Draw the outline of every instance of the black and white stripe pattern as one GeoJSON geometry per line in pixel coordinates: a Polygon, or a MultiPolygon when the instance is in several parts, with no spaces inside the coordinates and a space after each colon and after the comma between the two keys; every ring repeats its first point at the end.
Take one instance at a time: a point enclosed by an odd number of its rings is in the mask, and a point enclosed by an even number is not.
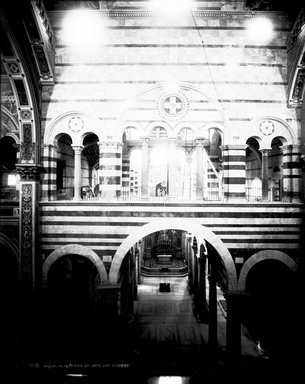
{"type": "Polygon", "coordinates": [[[124,239],[145,224],[164,218],[181,218],[198,222],[207,227],[221,238],[229,250],[244,251],[262,249],[295,250],[299,248],[302,214],[302,207],[298,204],[287,205],[278,203],[245,204],[213,203],[200,204],[192,203],[179,204],[171,203],[127,203],[111,204],[94,202],[81,204],[69,203],[41,203],[40,223],[41,241],[40,246],[43,254],[48,254],[62,245],[76,243],[90,248],[102,257],[106,255],[113,256],[124,239]]]}
{"type": "Polygon", "coordinates": [[[111,198],[119,196],[121,192],[122,180],[122,144],[117,142],[103,142],[99,144],[100,155],[99,172],[99,183],[100,193],[102,197],[106,198],[111,198]]]}

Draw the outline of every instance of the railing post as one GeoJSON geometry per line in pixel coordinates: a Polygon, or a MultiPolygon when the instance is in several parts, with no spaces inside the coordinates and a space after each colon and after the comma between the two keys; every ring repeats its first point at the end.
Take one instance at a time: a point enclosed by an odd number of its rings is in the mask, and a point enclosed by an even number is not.
{"type": "Polygon", "coordinates": [[[141,182],[141,196],[144,200],[148,198],[148,191],[149,171],[149,138],[147,137],[143,137],[141,138],[142,144],[142,161],[141,182]]]}

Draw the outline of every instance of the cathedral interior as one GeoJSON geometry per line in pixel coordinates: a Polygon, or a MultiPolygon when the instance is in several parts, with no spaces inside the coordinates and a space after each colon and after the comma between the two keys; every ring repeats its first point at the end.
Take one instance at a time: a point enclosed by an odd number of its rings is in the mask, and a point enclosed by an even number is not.
{"type": "Polygon", "coordinates": [[[1,289],[2,315],[0,381],[4,383],[30,382],[52,384],[92,383],[205,384],[228,382],[241,383],[305,383],[304,360],[304,304],[305,92],[305,9],[303,1],[251,0],[136,0],[126,1],[2,0],[0,7],[1,25],[0,231],[1,289]]]}

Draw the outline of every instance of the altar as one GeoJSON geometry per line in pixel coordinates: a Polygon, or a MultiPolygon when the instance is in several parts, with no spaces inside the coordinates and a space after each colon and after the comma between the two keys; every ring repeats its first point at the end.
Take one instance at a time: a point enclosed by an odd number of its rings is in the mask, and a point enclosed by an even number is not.
{"type": "Polygon", "coordinates": [[[172,255],[170,254],[161,254],[156,256],[157,260],[157,264],[172,264],[172,255]]]}

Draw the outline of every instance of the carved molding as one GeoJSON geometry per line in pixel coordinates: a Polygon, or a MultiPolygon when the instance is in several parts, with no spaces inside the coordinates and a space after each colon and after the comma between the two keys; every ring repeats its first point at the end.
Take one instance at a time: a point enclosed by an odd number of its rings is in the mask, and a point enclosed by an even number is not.
{"type": "Polygon", "coordinates": [[[20,175],[21,181],[39,181],[41,173],[43,173],[44,169],[42,165],[30,165],[20,164],[16,164],[16,170],[19,175],[20,175]]]}
{"type": "Polygon", "coordinates": [[[40,76],[44,81],[48,80],[52,80],[53,82],[53,79],[48,63],[45,53],[43,45],[32,43],[33,52],[34,52],[38,68],[39,68],[40,76]]]}
{"type": "Polygon", "coordinates": [[[47,13],[43,3],[41,0],[37,0],[35,3],[37,8],[39,12],[39,14],[42,20],[42,24],[44,25],[46,33],[52,46],[53,46],[54,42],[53,40],[54,38],[52,30],[50,23],[48,19],[47,13]]]}
{"type": "Polygon", "coordinates": [[[301,103],[303,99],[304,90],[305,80],[305,68],[299,68],[297,72],[296,79],[294,85],[292,96],[292,101],[295,103],[301,103]]]}
{"type": "Polygon", "coordinates": [[[118,142],[114,141],[115,142],[110,142],[104,141],[106,142],[100,142],[98,143],[99,147],[110,147],[119,149],[123,147],[123,143],[122,142],[118,142]]]}
{"type": "Polygon", "coordinates": [[[291,35],[292,44],[295,42],[303,27],[305,23],[305,8],[303,7],[293,27],[291,35]]]}
{"type": "Polygon", "coordinates": [[[24,123],[23,125],[22,123],[23,138],[23,142],[21,142],[20,147],[20,156],[21,162],[30,163],[34,163],[35,161],[35,145],[32,140],[32,124],[30,123],[24,123]]]}
{"type": "Polygon", "coordinates": [[[33,230],[32,226],[33,218],[33,184],[23,184],[21,187],[21,275],[23,280],[32,280],[32,251],[33,243],[32,236],[33,230]]]}
{"type": "MultiPolygon", "coordinates": [[[[262,16],[274,19],[280,19],[278,18],[287,19],[288,17],[284,12],[276,11],[278,12],[270,11],[260,11],[256,12],[247,10],[247,11],[204,10],[196,10],[189,12],[190,18],[192,14],[194,17],[216,18],[228,18],[230,19],[235,16],[239,17],[248,18],[253,18],[258,16],[262,16]]],[[[93,12],[101,14],[101,16],[112,17],[125,17],[123,18],[132,17],[158,17],[158,11],[144,10],[135,9],[133,10],[118,10],[99,10],[93,12]]],[[[50,19],[53,20],[64,18],[71,11],[65,11],[62,10],[58,11],[49,11],[48,14],[50,19]]]]}

